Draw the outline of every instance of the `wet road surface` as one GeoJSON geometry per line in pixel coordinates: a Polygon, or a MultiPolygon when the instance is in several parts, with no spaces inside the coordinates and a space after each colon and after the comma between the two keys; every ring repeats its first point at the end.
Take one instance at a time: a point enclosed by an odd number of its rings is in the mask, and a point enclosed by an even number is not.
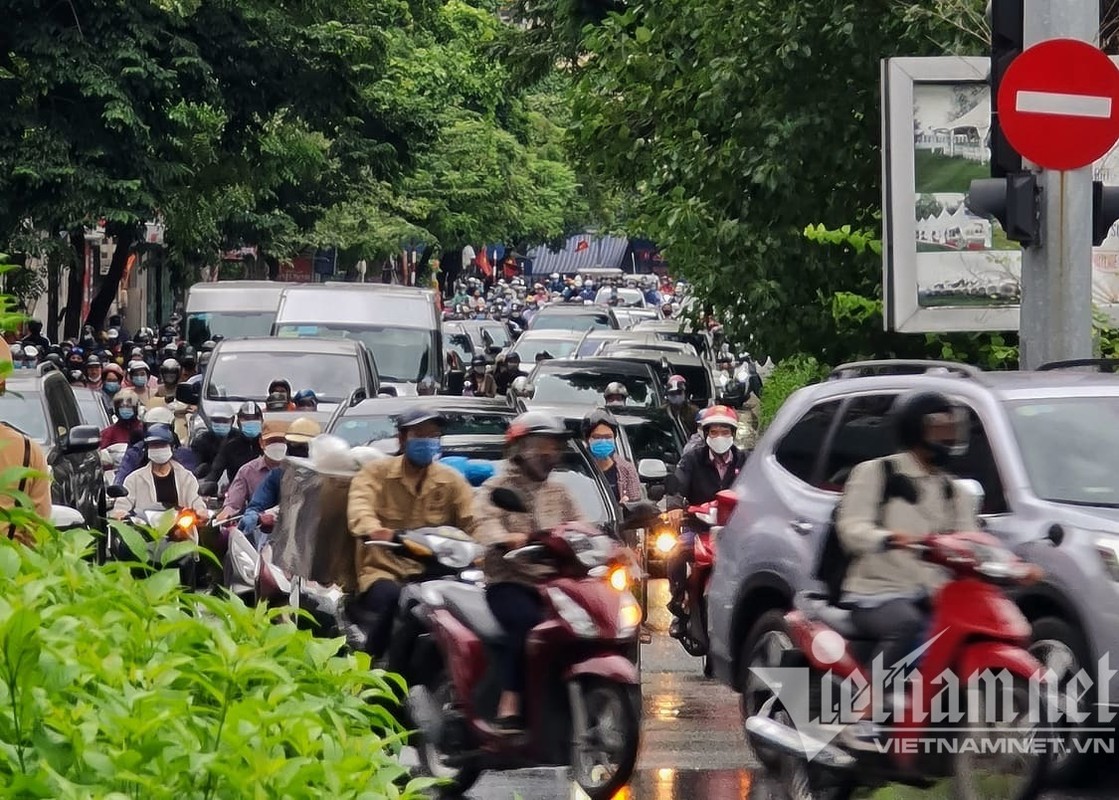
{"type": "MultiPolygon", "coordinates": [[[[762,772],[745,744],[741,730],[737,694],[702,675],[701,660],[688,656],[676,641],[667,636],[669,619],[664,607],[668,597],[664,580],[658,580],[650,587],[650,624],[654,639],[642,648],[644,713],[642,748],[635,777],[616,800],[730,800],[738,797],[753,800],[784,800],[784,795],[762,772]]],[[[485,774],[467,797],[477,800],[574,800],[585,797],[569,780],[564,769],[541,769],[485,774]]],[[[1119,778],[1112,778],[1107,786],[1089,793],[1049,793],[1044,800],[1077,800],[1119,797],[1119,778]]],[[[936,800],[936,794],[905,790],[904,799],[923,797],[936,800]]],[[[886,790],[873,794],[873,800],[894,800],[892,791],[886,790]]]]}

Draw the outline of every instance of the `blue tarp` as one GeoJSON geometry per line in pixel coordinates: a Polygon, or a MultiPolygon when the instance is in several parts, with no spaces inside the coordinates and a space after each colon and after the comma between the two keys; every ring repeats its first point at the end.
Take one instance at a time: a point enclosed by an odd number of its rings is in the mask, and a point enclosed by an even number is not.
{"type": "Polygon", "coordinates": [[[627,238],[610,236],[598,237],[591,234],[579,234],[569,238],[561,251],[553,252],[546,245],[534,248],[528,252],[527,257],[531,263],[531,275],[547,275],[553,273],[568,274],[575,273],[582,269],[611,268],[620,268],[628,272],[633,270],[626,257],[630,246],[627,238]]]}

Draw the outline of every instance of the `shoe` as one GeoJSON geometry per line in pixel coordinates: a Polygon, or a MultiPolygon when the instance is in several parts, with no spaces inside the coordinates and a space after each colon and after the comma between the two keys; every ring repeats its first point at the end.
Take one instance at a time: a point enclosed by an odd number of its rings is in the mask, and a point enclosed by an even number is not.
{"type": "Polygon", "coordinates": [[[680,600],[674,599],[668,603],[667,608],[671,615],[679,618],[685,616],[687,612],[687,610],[680,600]]]}
{"type": "Polygon", "coordinates": [[[519,715],[510,715],[508,716],[499,717],[494,720],[494,726],[497,731],[505,735],[515,735],[524,733],[524,723],[523,718],[519,715]]]}

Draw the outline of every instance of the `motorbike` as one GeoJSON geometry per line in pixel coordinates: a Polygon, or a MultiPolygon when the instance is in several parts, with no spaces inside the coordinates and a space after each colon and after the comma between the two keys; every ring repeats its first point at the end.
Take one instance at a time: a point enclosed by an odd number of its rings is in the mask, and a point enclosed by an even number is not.
{"type": "MultiPolygon", "coordinates": [[[[926,561],[944,567],[953,577],[932,597],[931,641],[923,646],[914,672],[906,679],[904,699],[896,706],[889,735],[912,745],[856,749],[826,733],[826,726],[798,729],[788,708],[790,698],[778,690],[745,725],[748,739],[760,759],[804,800],[847,800],[858,790],[898,783],[927,788],[937,780],[950,778],[959,797],[995,796],[1024,800],[1038,797],[1050,762],[1041,750],[1009,748],[1013,757],[995,767],[996,789],[984,785],[985,750],[966,746],[918,747],[924,735],[954,741],[985,731],[1005,735],[1006,727],[993,728],[989,713],[1024,714],[1037,707],[1030,689],[1041,685],[1044,668],[1027,650],[1031,625],[1000,588],[1036,580],[1038,569],[1018,559],[992,537],[981,532],[933,535],[910,547],[926,561]],[[945,730],[942,693],[948,691],[947,707],[979,710],[980,720],[970,712],[945,730]],[[979,678],[989,670],[992,675],[1009,676],[1009,682],[979,678]]],[[[787,637],[780,666],[801,668],[810,676],[807,703],[814,710],[826,705],[821,698],[838,696],[844,683],[873,686],[873,660],[878,643],[859,638],[846,609],[829,605],[823,593],[803,592],[785,618],[787,637]]],[[[1032,719],[1017,730],[1025,742],[1040,734],[1032,719]]]]}
{"type": "Polygon", "coordinates": [[[121,464],[128,447],[128,443],[119,443],[100,449],[99,455],[104,475],[106,486],[112,486],[115,481],[115,475],[121,464]]]}
{"type": "MultiPolygon", "coordinates": [[[[527,545],[507,552],[503,558],[540,560],[555,569],[540,587],[545,606],[544,620],[530,632],[527,642],[527,684],[523,699],[527,731],[511,736],[492,725],[501,688],[494,662],[503,645],[504,631],[488,606],[483,588],[446,581],[421,583],[419,612],[433,635],[438,658],[433,677],[411,688],[406,703],[417,730],[413,739],[424,770],[448,783],[448,794],[462,794],[475,783],[483,771],[545,766],[568,766],[581,790],[596,800],[609,798],[628,781],[636,763],[640,737],[641,695],[639,671],[631,655],[636,646],[643,612],[630,590],[634,558],[621,542],[584,523],[571,523],[533,534],[527,545]]],[[[527,505],[517,492],[500,487],[490,495],[497,508],[525,514],[527,505]]],[[[645,521],[659,513],[654,504],[644,502],[641,511],[645,521]]]]}
{"type": "MultiPolygon", "coordinates": [[[[174,544],[187,541],[200,544],[199,531],[208,521],[192,508],[170,509],[160,507],[137,509],[133,507],[128,512],[125,521],[152,529],[156,537],[154,541],[146,542],[148,563],[153,566],[163,565],[164,556],[174,544]]],[[[206,588],[198,551],[180,557],[173,562],[179,568],[182,585],[189,590],[198,591],[206,588]]],[[[119,530],[110,525],[106,534],[105,556],[108,560],[135,561],[138,557],[124,540],[119,530]]],[[[122,485],[114,485],[106,489],[107,498],[127,497],[127,492],[122,485]]]]}
{"type": "Polygon", "coordinates": [[[712,674],[712,665],[708,657],[707,608],[707,592],[714,566],[717,537],[734,507],[734,493],[725,489],[721,494],[729,497],[719,497],[707,503],[690,506],[686,509],[687,518],[684,524],[695,530],[693,557],[688,565],[685,597],[683,601],[684,614],[674,619],[670,629],[670,635],[678,640],[689,655],[704,658],[704,675],[709,678],[712,674]]]}

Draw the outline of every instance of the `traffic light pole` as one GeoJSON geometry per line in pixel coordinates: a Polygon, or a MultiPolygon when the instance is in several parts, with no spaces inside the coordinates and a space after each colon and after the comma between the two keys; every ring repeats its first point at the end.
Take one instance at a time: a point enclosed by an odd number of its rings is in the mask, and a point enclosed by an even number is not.
{"type": "MultiPolygon", "coordinates": [[[[1040,170],[1028,161],[1025,167],[1038,171],[1038,182],[1041,189],[1041,246],[1022,248],[1022,299],[1020,323],[1020,368],[1033,369],[1048,361],[1088,358],[1093,355],[1092,324],[1092,280],[1093,176],[1091,167],[1068,171],[1040,170]]],[[[1026,47],[1051,39],[1066,38],[1098,43],[1099,4],[1083,0],[1024,0],[1023,40],[1026,47]]]]}

